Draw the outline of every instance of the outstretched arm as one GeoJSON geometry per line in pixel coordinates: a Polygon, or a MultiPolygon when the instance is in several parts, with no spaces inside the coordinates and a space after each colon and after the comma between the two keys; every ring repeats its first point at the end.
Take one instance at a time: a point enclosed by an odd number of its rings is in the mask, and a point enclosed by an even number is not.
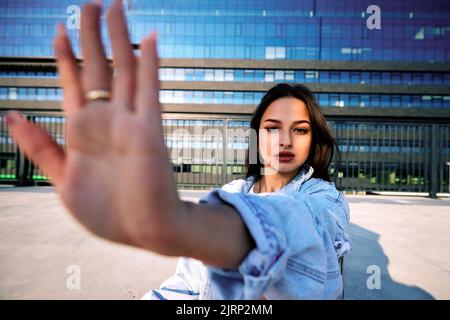
{"type": "Polygon", "coordinates": [[[50,177],[63,202],[69,210],[85,227],[98,236],[114,241],[148,249],[161,254],[193,257],[212,265],[227,268],[235,268],[253,246],[253,241],[238,213],[233,207],[224,205],[200,205],[184,202],[179,199],[164,143],[159,98],[158,60],[155,33],[142,40],[140,58],[135,57],[130,43],[121,1],[115,1],[108,11],[107,19],[115,69],[114,77],[111,71],[101,42],[99,20],[101,8],[97,3],[88,4],[83,7],[81,19],[81,46],[83,57],[83,69],[79,70],[67,34],[61,25],[54,42],[61,85],[64,91],[63,107],[67,121],[67,147],[65,152],[41,127],[27,121],[16,112],[9,113],[7,119],[10,133],[22,151],[50,177]],[[86,100],[86,94],[93,90],[105,90],[111,92],[111,100],[86,100]]]}

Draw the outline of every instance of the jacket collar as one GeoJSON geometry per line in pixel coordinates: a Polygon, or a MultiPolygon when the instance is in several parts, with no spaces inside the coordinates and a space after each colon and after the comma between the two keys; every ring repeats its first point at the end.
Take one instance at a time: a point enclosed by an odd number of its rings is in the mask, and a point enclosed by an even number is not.
{"type": "MultiPolygon", "coordinates": [[[[312,177],[314,170],[311,166],[305,163],[303,164],[298,173],[289,183],[284,186],[276,192],[292,192],[299,191],[301,185],[312,177]]],[[[248,177],[250,178],[244,179],[235,180],[223,186],[222,189],[229,192],[243,192],[248,193],[254,183],[254,177],[248,177]]]]}

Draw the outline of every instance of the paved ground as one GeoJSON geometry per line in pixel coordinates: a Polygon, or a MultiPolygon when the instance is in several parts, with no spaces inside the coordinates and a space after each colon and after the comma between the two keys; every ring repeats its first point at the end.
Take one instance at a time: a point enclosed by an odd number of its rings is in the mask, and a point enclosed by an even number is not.
{"type": "MultiPolygon", "coordinates": [[[[158,287],[161,281],[173,273],[177,259],[163,257],[144,251],[106,242],[90,235],[65,212],[52,188],[48,187],[12,188],[0,186],[0,299],[138,299],[150,288],[158,287]],[[76,275],[79,271],[80,289],[77,289],[76,275]]],[[[353,235],[354,249],[345,259],[345,289],[346,299],[450,299],[450,199],[433,200],[424,198],[381,196],[349,196],[352,224],[349,232],[353,235]],[[381,288],[369,290],[366,283],[375,265],[381,272],[381,288]]],[[[196,200],[201,192],[182,192],[184,199],[196,200]]]]}

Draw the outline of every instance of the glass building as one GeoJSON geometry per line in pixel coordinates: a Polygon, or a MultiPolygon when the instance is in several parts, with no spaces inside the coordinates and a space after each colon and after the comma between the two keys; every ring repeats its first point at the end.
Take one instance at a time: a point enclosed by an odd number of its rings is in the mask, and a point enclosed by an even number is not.
{"type": "MultiPolygon", "coordinates": [[[[248,137],[233,134],[248,129],[250,116],[266,90],[281,82],[306,84],[315,94],[337,138],[341,153],[341,162],[334,162],[339,186],[345,190],[425,192],[433,195],[449,192],[450,148],[450,0],[415,1],[377,1],[355,0],[240,0],[219,1],[213,0],[129,0],[124,2],[132,40],[137,49],[142,37],[155,28],[159,35],[158,49],[161,57],[160,78],[162,82],[160,97],[164,110],[164,123],[167,147],[171,150],[174,173],[180,187],[197,188],[216,186],[241,176],[245,171],[245,160],[235,154],[244,154],[249,146],[248,137]],[[221,139],[203,134],[212,129],[221,131],[221,139]]],[[[0,0],[0,120],[7,109],[19,109],[49,129],[60,142],[64,143],[63,127],[65,122],[60,110],[61,90],[58,86],[52,43],[58,21],[65,23],[78,56],[79,16],[83,1],[32,0],[0,0]]],[[[0,178],[4,181],[39,181],[46,178],[30,164],[25,171],[21,162],[27,162],[16,150],[6,132],[4,123],[0,121],[0,178]]],[[[110,53],[109,43],[103,28],[106,50],[110,53]]]]}

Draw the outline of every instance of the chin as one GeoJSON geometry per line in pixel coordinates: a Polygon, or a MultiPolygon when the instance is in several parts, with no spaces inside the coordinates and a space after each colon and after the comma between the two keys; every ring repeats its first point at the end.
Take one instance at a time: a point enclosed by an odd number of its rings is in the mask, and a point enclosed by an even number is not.
{"type": "Polygon", "coordinates": [[[280,163],[277,172],[283,174],[291,173],[298,170],[299,168],[302,164],[288,163],[280,163]]]}

